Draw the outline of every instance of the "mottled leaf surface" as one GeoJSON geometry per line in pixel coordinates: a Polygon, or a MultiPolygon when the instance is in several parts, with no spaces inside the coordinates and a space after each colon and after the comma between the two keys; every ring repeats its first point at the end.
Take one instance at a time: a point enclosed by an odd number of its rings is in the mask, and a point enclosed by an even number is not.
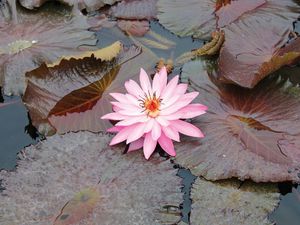
{"type": "MultiPolygon", "coordinates": [[[[58,223],[57,217],[62,215],[61,213],[67,210],[69,204],[77,198],[78,194],[87,188],[92,188],[99,193],[99,197],[92,210],[73,225],[96,224],[109,225],[114,224],[135,225],[146,224],[144,225],[173,224],[180,220],[180,214],[168,214],[163,208],[168,205],[176,207],[182,202],[181,185],[181,179],[176,176],[177,171],[170,162],[163,159],[156,155],[151,160],[146,162],[141,152],[122,154],[125,146],[113,147],[108,147],[111,137],[101,134],[94,134],[87,132],[70,133],[62,136],[56,135],[34,146],[27,147],[19,156],[18,169],[14,172],[0,171],[0,178],[5,189],[0,194],[0,224],[5,225],[52,225],[56,219],[56,224],[71,224],[69,223],[58,223]]],[[[88,195],[79,194],[84,200],[89,200],[88,195]]],[[[58,219],[67,220],[70,213],[58,219]]]]}
{"type": "Polygon", "coordinates": [[[270,181],[275,182],[288,180],[299,181],[298,171],[300,164],[300,144],[298,140],[300,139],[300,109],[299,98],[296,98],[284,92],[285,88],[283,78],[278,80],[276,79],[267,80],[252,90],[240,88],[236,86],[220,84],[211,76],[212,81],[209,79],[201,61],[196,61],[185,64],[182,74],[183,78],[190,82],[193,89],[200,92],[198,101],[208,107],[208,113],[204,117],[193,120],[194,124],[201,128],[206,137],[198,141],[187,138],[176,146],[177,155],[175,161],[181,165],[190,169],[195,175],[202,176],[210,180],[227,179],[225,178],[237,177],[242,180],[247,179],[251,179],[257,182],[266,182],[270,181]]]}
{"type": "Polygon", "coordinates": [[[122,1],[120,2],[116,5],[111,8],[111,13],[114,17],[122,19],[147,19],[149,20],[155,18],[157,13],[156,10],[156,4],[157,0],[131,0],[129,1],[122,1]]]}
{"type": "Polygon", "coordinates": [[[239,225],[243,224],[252,225],[272,225],[273,223],[268,220],[268,214],[274,210],[278,206],[280,199],[276,184],[259,184],[247,181],[243,183],[235,180],[230,180],[214,182],[206,181],[203,179],[197,179],[191,191],[191,197],[193,200],[190,220],[192,225],[212,224],[217,225],[239,225]]]}
{"type": "Polygon", "coordinates": [[[54,23],[42,14],[37,14],[36,17],[27,17],[17,24],[10,22],[0,28],[0,76],[1,86],[4,86],[4,94],[22,94],[24,91],[26,86],[24,77],[25,73],[38,67],[44,62],[51,63],[64,55],[68,55],[77,54],[81,51],[78,47],[86,45],[93,45],[96,43],[96,39],[93,33],[88,31],[89,26],[86,22],[85,18],[81,15],[74,15],[69,21],[65,21],[63,16],[60,22],[54,23]],[[27,19],[29,18],[34,19],[34,21],[27,19]]]}

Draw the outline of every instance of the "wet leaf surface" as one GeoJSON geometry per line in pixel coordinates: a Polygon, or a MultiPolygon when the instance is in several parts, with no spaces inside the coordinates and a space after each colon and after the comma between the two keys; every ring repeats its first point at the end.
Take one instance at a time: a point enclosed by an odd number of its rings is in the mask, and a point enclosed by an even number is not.
{"type": "Polygon", "coordinates": [[[0,65],[0,74],[1,86],[4,86],[4,93],[8,95],[13,94],[21,94],[24,92],[26,84],[24,74],[28,71],[35,69],[44,62],[51,63],[55,61],[60,57],[64,55],[68,55],[77,54],[81,51],[79,47],[86,45],[95,45],[96,39],[93,33],[88,31],[89,26],[83,16],[78,14],[73,16],[67,21],[61,18],[60,22],[54,22],[47,17],[41,16],[44,14],[36,14],[35,17],[21,17],[19,23],[15,25],[12,21],[0,28],[0,65]],[[30,19],[34,18],[34,22],[30,19]]]}
{"type": "Polygon", "coordinates": [[[268,220],[268,214],[274,210],[278,205],[280,199],[276,184],[258,184],[247,181],[243,183],[235,180],[230,180],[214,182],[205,181],[204,179],[197,179],[192,189],[191,194],[193,201],[190,221],[192,225],[212,224],[217,225],[239,225],[243,224],[252,225],[272,225],[273,223],[268,220]]]}
{"type": "Polygon", "coordinates": [[[87,130],[95,132],[103,131],[112,126],[110,122],[99,119],[105,114],[112,111],[110,101],[112,100],[108,93],[115,92],[122,92],[124,89],[124,82],[129,79],[135,79],[139,72],[140,64],[146,69],[154,68],[156,57],[147,52],[134,46],[124,51],[116,60],[108,61],[102,61],[93,57],[76,60],[63,61],[57,66],[50,68],[44,65],[36,70],[27,74],[29,81],[28,87],[24,96],[24,100],[30,112],[33,123],[38,127],[48,123],[48,119],[53,127],[60,133],[64,133],[70,131],[87,130]],[[69,84],[63,86],[61,84],[69,84]]]}
{"type": "Polygon", "coordinates": [[[256,20],[247,20],[235,23],[225,30],[225,33],[226,40],[220,53],[219,66],[220,74],[220,78],[225,81],[232,82],[244,87],[253,88],[258,82],[271,73],[275,71],[284,65],[290,64],[300,56],[300,40],[298,39],[292,41],[287,46],[283,47],[288,42],[290,31],[288,27],[284,28],[277,25],[270,24],[266,30],[262,23],[256,20]]]}
{"type": "Polygon", "coordinates": [[[225,27],[240,20],[251,18],[262,22],[263,26],[267,26],[272,20],[272,24],[285,27],[291,30],[293,29],[293,22],[296,21],[299,16],[299,11],[300,9],[294,1],[290,0],[247,0],[225,1],[226,4],[220,4],[220,1],[212,0],[192,0],[182,1],[178,0],[174,1],[162,0],[158,0],[157,6],[158,10],[158,19],[161,24],[171,31],[180,36],[188,36],[193,35],[194,38],[207,39],[210,37],[210,33],[218,28],[225,27]]]}
{"type": "Polygon", "coordinates": [[[279,79],[267,80],[252,90],[243,89],[236,86],[220,84],[212,77],[213,81],[209,79],[205,70],[207,69],[200,60],[185,64],[183,68],[182,78],[189,81],[193,89],[200,92],[198,101],[208,107],[208,112],[206,116],[193,121],[196,126],[200,127],[205,135],[203,141],[188,139],[184,140],[176,146],[177,155],[175,161],[181,165],[190,169],[195,175],[202,176],[210,180],[227,179],[225,178],[237,177],[242,180],[249,178],[257,182],[276,182],[288,180],[299,181],[298,171],[300,164],[300,145],[299,141],[300,137],[300,109],[299,99],[292,96],[284,92],[286,83],[283,78],[279,79]]]}
{"type": "MultiPolygon", "coordinates": [[[[69,222],[58,223],[57,218],[63,212],[73,213],[74,201],[80,197],[81,205],[83,200],[87,200],[94,209],[85,213],[86,206],[80,211],[86,215],[79,217],[74,224],[99,224],[99,220],[104,225],[118,224],[131,225],[147,224],[151,225],[164,224],[174,224],[181,218],[178,213],[167,213],[164,209],[168,205],[175,209],[182,202],[181,185],[181,179],[176,176],[177,171],[169,161],[165,161],[157,155],[146,163],[141,153],[137,152],[124,155],[122,146],[112,148],[107,146],[111,138],[102,134],[94,134],[86,132],[70,133],[63,136],[56,135],[51,137],[35,146],[30,146],[19,154],[18,169],[14,172],[0,171],[0,177],[4,189],[0,195],[0,223],[4,225],[22,224],[33,225],[50,225],[56,220],[56,224],[70,224],[69,222]],[[94,196],[96,190],[100,198],[94,196]],[[93,188],[92,192],[83,189],[93,188]]],[[[69,216],[62,217],[67,221],[69,216]]]]}

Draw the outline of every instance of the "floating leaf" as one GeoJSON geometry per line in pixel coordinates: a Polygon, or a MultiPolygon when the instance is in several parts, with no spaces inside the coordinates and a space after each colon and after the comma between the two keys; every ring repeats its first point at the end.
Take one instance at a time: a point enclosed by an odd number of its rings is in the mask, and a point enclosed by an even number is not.
{"type": "MultiPolygon", "coordinates": [[[[227,1],[205,0],[191,0],[183,1],[177,0],[173,1],[163,0],[158,0],[157,6],[159,22],[169,30],[180,36],[191,36],[202,39],[208,39],[211,32],[219,28],[228,27],[238,21],[250,18],[260,21],[263,28],[267,26],[271,23],[277,25],[282,28],[293,30],[293,22],[296,21],[299,16],[300,7],[292,0],[245,0],[227,1]]],[[[256,33],[258,31],[252,31],[256,33]]]]}
{"type": "MultiPolygon", "coordinates": [[[[99,9],[107,4],[109,5],[113,5],[116,2],[121,0],[57,0],[60,2],[66,4],[70,6],[74,6],[74,5],[78,7],[82,10],[85,9],[89,12],[91,11],[95,11],[99,9]]],[[[24,7],[28,9],[32,9],[37,8],[41,6],[46,2],[50,1],[52,0],[20,0],[20,4],[24,7]]]]}
{"type": "MultiPolygon", "coordinates": [[[[146,163],[140,152],[133,152],[126,155],[122,154],[124,146],[112,148],[108,146],[111,137],[101,134],[94,134],[87,132],[79,132],[77,133],[69,133],[62,136],[56,135],[34,146],[27,147],[19,157],[17,171],[12,172],[0,171],[0,177],[4,189],[0,195],[0,221],[2,225],[22,224],[47,225],[60,224],[71,224],[69,218],[74,217],[77,209],[73,201],[77,199],[86,200],[88,195],[89,209],[89,214],[84,213],[87,207],[81,207],[84,216],[77,215],[80,222],[75,224],[98,224],[109,225],[113,224],[132,225],[141,225],[176,224],[180,219],[180,215],[162,210],[167,206],[179,207],[182,201],[181,186],[181,179],[176,175],[177,171],[170,162],[163,159],[155,154],[152,159],[146,163]],[[63,215],[66,223],[59,223],[57,219],[63,215]],[[91,187],[93,191],[83,189],[91,187]],[[69,216],[62,214],[68,212],[69,216]]],[[[80,205],[85,204],[81,201],[80,205]]]]}
{"type": "Polygon", "coordinates": [[[109,61],[118,56],[122,49],[122,45],[121,42],[118,41],[109,46],[98,50],[92,51],[88,51],[78,54],[80,55],[63,56],[58,60],[57,61],[50,64],[47,64],[47,67],[52,67],[56,66],[60,64],[62,60],[79,59],[83,59],[87,57],[91,57],[93,54],[93,57],[97,59],[101,59],[103,61],[109,61]]]}
{"type": "Polygon", "coordinates": [[[66,204],[62,209],[60,214],[58,215],[53,224],[54,225],[66,225],[73,224],[81,220],[86,218],[94,209],[100,197],[100,193],[99,193],[97,188],[90,187],[84,189],[79,192],[69,201],[66,204]]]}
{"type": "Polygon", "coordinates": [[[157,0],[133,0],[129,1],[122,1],[120,2],[116,5],[111,8],[111,13],[114,17],[122,19],[131,19],[136,20],[145,19],[149,20],[155,18],[156,18],[156,4],[157,0]]]}
{"type": "Polygon", "coordinates": [[[193,35],[193,37],[203,39],[209,39],[212,31],[216,29],[216,19],[214,14],[215,10],[215,0],[188,0],[184,1],[180,0],[175,0],[171,1],[167,0],[158,0],[157,4],[158,16],[159,22],[165,27],[176,34],[180,36],[189,36],[193,35]]]}
{"type": "Polygon", "coordinates": [[[8,105],[14,104],[20,102],[19,100],[14,100],[12,101],[7,102],[3,103],[0,103],[0,108],[3,107],[7,106],[8,105]]]}
{"type": "Polygon", "coordinates": [[[241,86],[251,88],[255,86],[258,82],[271,73],[283,66],[291,63],[300,56],[300,38],[293,41],[287,46],[281,49],[280,48],[284,46],[289,37],[289,28],[284,29],[270,24],[266,30],[259,21],[245,20],[245,21],[236,23],[230,26],[230,28],[226,29],[226,40],[220,53],[219,65],[220,75],[222,79],[229,82],[233,82],[241,86]]]}
{"type": "Polygon", "coordinates": [[[268,214],[274,210],[278,206],[280,199],[280,195],[275,184],[258,184],[248,181],[243,183],[235,180],[230,180],[215,182],[210,182],[203,179],[197,179],[191,191],[191,198],[193,199],[191,215],[190,221],[192,225],[212,224],[217,225],[239,225],[243,224],[252,225],[272,225],[273,223],[268,220],[268,214]]]}
{"type": "Polygon", "coordinates": [[[295,182],[300,180],[297,171],[300,167],[300,119],[299,115],[300,109],[299,99],[292,96],[284,92],[285,86],[285,79],[278,80],[274,79],[264,81],[252,90],[245,89],[230,85],[223,85],[217,82],[213,76],[209,80],[201,61],[195,61],[186,64],[183,68],[183,80],[187,78],[193,89],[200,92],[198,101],[207,106],[208,106],[208,113],[203,117],[194,121],[195,125],[201,128],[205,136],[201,141],[188,139],[175,146],[177,154],[175,161],[185,167],[190,169],[195,175],[203,176],[207,179],[212,180],[224,179],[233,177],[237,177],[242,180],[247,179],[251,179],[257,182],[276,182],[290,180],[295,182]]]}
{"type": "Polygon", "coordinates": [[[60,23],[54,23],[47,17],[43,17],[42,14],[37,14],[33,22],[26,19],[17,24],[11,22],[0,28],[0,65],[0,80],[2,81],[1,86],[4,86],[4,93],[9,95],[12,94],[22,94],[25,88],[25,80],[24,73],[36,68],[44,62],[51,63],[55,61],[63,55],[68,55],[77,54],[81,51],[78,46],[89,45],[95,45],[96,39],[92,32],[86,31],[89,27],[82,15],[74,15],[69,21],[65,21],[63,17],[60,23]]]}
{"type": "Polygon", "coordinates": [[[118,20],[117,24],[119,28],[127,34],[140,37],[145,35],[149,30],[150,29],[149,25],[149,21],[145,20],[118,20]]]}
{"type": "Polygon", "coordinates": [[[68,61],[64,60],[57,66],[49,68],[44,65],[37,69],[28,73],[27,76],[29,80],[27,89],[23,98],[30,113],[34,125],[40,129],[42,129],[49,119],[51,123],[59,133],[64,133],[70,131],[87,130],[95,132],[103,131],[111,126],[110,122],[99,119],[105,114],[111,111],[110,99],[109,93],[122,91],[124,82],[129,79],[135,79],[137,74],[139,73],[140,65],[142,65],[148,69],[154,67],[156,57],[145,50],[140,55],[141,49],[134,46],[126,50],[124,50],[116,60],[110,61],[102,61],[93,57],[76,60],[72,59],[68,61]]]}

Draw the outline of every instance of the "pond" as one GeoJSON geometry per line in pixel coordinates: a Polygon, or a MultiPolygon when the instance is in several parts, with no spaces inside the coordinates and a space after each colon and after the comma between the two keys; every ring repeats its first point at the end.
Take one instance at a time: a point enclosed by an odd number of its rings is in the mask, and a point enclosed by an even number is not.
{"type": "MultiPolygon", "coordinates": [[[[104,218],[102,224],[114,224],[120,221],[125,224],[172,224],[196,224],[202,215],[201,211],[211,213],[206,221],[227,224],[226,220],[235,221],[234,217],[251,218],[246,210],[256,208],[264,212],[258,214],[261,224],[294,225],[298,225],[300,220],[300,189],[295,178],[288,178],[288,174],[297,174],[298,167],[292,167],[285,175],[280,169],[290,155],[300,160],[296,153],[300,146],[295,138],[299,137],[300,129],[299,100],[300,92],[299,67],[294,59],[286,63],[276,61],[276,66],[270,63],[262,71],[272,72],[252,79],[235,77],[253,70],[253,65],[277,54],[300,52],[297,36],[300,27],[294,18],[300,11],[294,1],[286,1],[287,8],[276,0],[246,2],[243,8],[238,2],[217,1],[218,22],[225,30],[225,44],[218,39],[208,50],[200,47],[210,42],[211,10],[197,4],[203,1],[190,0],[184,3],[161,0],[100,1],[103,5],[79,5],[86,16],[89,25],[73,20],[71,8],[58,3],[47,3],[33,13],[18,4],[18,15],[27,24],[34,23],[32,18],[48,18],[50,22],[45,29],[38,26],[27,27],[30,34],[46,41],[27,54],[36,59],[29,63],[22,58],[27,46],[8,47],[21,55],[2,62],[1,55],[5,53],[0,37],[0,62],[9,64],[11,60],[16,60],[9,66],[0,69],[2,84],[0,100],[0,165],[5,181],[1,183],[0,192],[9,191],[1,197],[10,196],[9,202],[14,202],[13,198],[22,205],[30,200],[21,197],[23,189],[36,199],[27,204],[32,212],[36,206],[45,200],[40,195],[51,197],[42,210],[39,205],[30,223],[28,214],[16,210],[16,219],[12,222],[4,218],[14,218],[10,206],[0,212],[0,225],[19,224],[23,217],[29,220],[23,224],[42,224],[46,221],[50,224],[80,224],[92,223],[84,217],[94,211],[94,219],[104,218]],[[103,122],[100,117],[112,111],[107,92],[125,92],[123,86],[126,80],[135,80],[142,66],[147,73],[154,74],[158,61],[170,68],[169,80],[179,73],[181,82],[190,83],[189,91],[199,91],[198,101],[208,106],[208,112],[196,119],[188,120],[205,133],[204,142],[183,137],[180,143],[174,144],[178,159],[171,159],[172,164],[164,165],[169,158],[163,147],[159,147],[147,162],[140,152],[123,154],[107,153],[108,139],[113,138],[104,132],[111,123],[107,121],[103,122]],[[256,10],[261,14],[253,16],[261,22],[265,15],[275,13],[270,22],[280,24],[272,28],[281,38],[272,37],[270,47],[261,38],[265,28],[255,27],[254,34],[245,32],[235,37],[236,43],[232,44],[233,36],[244,26],[249,26],[254,22],[246,17],[256,10]],[[235,84],[220,84],[213,80],[219,66],[223,69],[223,79],[235,84]],[[199,49],[207,54],[212,48],[218,52],[208,56],[193,55],[190,50],[199,49]],[[147,208],[154,211],[159,207],[163,212],[163,219],[157,219],[155,213],[145,213],[147,208]],[[230,54],[243,55],[245,50],[251,52],[236,63],[230,54]],[[230,208],[223,208],[224,218],[219,217],[217,207],[223,204],[230,208]],[[215,156],[204,151],[200,157],[201,148],[217,151],[215,156]],[[216,182],[223,190],[207,190],[216,182]],[[88,208],[85,212],[79,212],[77,202],[88,208]],[[69,30],[64,32],[60,19],[64,19],[69,30]],[[280,149],[280,153],[268,152],[270,146],[280,149]],[[282,14],[268,10],[275,6],[282,10],[282,14]],[[253,157],[253,165],[246,167],[251,161],[248,157],[257,154],[259,159],[253,157]],[[95,50],[108,47],[107,51],[95,54],[95,50]],[[29,71],[25,76],[15,78],[22,71],[29,71]],[[236,19],[231,19],[232,10],[237,10],[236,19]],[[101,200],[108,206],[94,206],[101,200]],[[277,14],[285,18],[289,23],[280,21],[277,14]],[[239,152],[251,149],[246,157],[239,152]],[[55,209],[55,202],[66,203],[55,209]],[[227,29],[228,20],[236,23],[227,29]],[[99,187],[102,200],[94,190],[99,187]],[[236,147],[236,138],[244,149],[236,147]],[[287,34],[283,24],[289,32],[290,25],[294,31],[287,34]],[[144,188],[149,192],[148,199],[143,192],[144,188]],[[249,43],[257,41],[252,45],[242,41],[248,38],[249,43]],[[37,218],[44,218],[37,223],[32,222],[37,218]],[[225,165],[224,159],[233,161],[225,165]],[[123,46],[117,51],[119,41],[123,46]],[[270,140],[263,143],[259,138],[270,140]],[[262,166],[262,161],[271,167],[262,166]],[[180,14],[179,9],[188,11],[180,14]],[[231,158],[232,153],[240,156],[231,158]],[[231,164],[242,166],[237,169],[231,164]],[[245,61],[250,64],[240,66],[245,61]],[[244,87],[252,89],[239,88],[237,84],[244,87]],[[260,195],[259,200],[253,192],[260,195]],[[204,75],[211,78],[199,78],[204,75]],[[145,169],[145,173],[136,171],[145,169]],[[131,172],[136,178],[130,178],[131,172]],[[280,192],[280,201],[276,192],[280,192]],[[89,33],[96,33],[94,38],[89,33]],[[228,12],[222,9],[228,7],[228,12]]],[[[6,31],[1,20],[6,11],[2,7],[0,12],[0,33],[6,31]]],[[[117,145],[115,152],[127,152],[125,145],[117,145]]],[[[29,1],[20,2],[28,8],[29,1]]]]}

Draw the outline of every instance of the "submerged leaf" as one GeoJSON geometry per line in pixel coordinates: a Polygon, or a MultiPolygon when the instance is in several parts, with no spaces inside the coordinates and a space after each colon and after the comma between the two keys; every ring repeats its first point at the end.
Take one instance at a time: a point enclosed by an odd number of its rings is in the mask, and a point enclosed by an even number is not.
{"type": "Polygon", "coordinates": [[[100,197],[100,194],[97,188],[90,187],[88,188],[83,189],[79,192],[69,201],[66,204],[62,209],[60,214],[58,215],[53,224],[54,225],[70,225],[80,221],[81,220],[87,218],[91,212],[93,212],[94,209],[100,197]]]}
{"type": "Polygon", "coordinates": [[[268,214],[274,210],[278,206],[280,199],[280,195],[275,184],[258,184],[248,181],[243,183],[235,180],[230,180],[214,182],[205,181],[204,179],[197,179],[191,191],[191,198],[193,199],[191,215],[191,225],[213,224],[216,225],[239,225],[243,224],[252,225],[272,225],[273,223],[268,220],[268,214]]]}
{"type": "Polygon", "coordinates": [[[73,16],[69,21],[65,21],[62,17],[60,22],[53,23],[48,17],[44,17],[42,13],[30,18],[35,20],[33,21],[27,18],[15,25],[11,22],[0,28],[0,74],[1,86],[4,86],[4,93],[8,95],[13,94],[23,94],[26,85],[24,74],[28,71],[35,69],[43,63],[52,63],[62,56],[67,55],[77,54],[81,51],[78,47],[85,45],[95,45],[96,39],[93,33],[87,30],[89,26],[86,22],[85,18],[81,15],[73,16]]]}
{"type": "Polygon", "coordinates": [[[117,24],[119,28],[127,34],[140,37],[145,35],[149,30],[150,29],[149,25],[149,21],[145,20],[118,20],[117,24]]]}
{"type": "Polygon", "coordinates": [[[212,75],[210,80],[203,68],[202,61],[195,61],[185,64],[183,71],[183,78],[188,79],[193,89],[200,92],[198,101],[208,106],[208,113],[204,117],[194,120],[194,124],[202,129],[206,137],[201,141],[187,139],[178,144],[176,148],[177,153],[176,162],[185,167],[189,168],[195,175],[202,176],[210,180],[224,179],[233,177],[237,177],[242,180],[247,179],[251,179],[258,182],[275,182],[289,180],[296,182],[300,180],[297,170],[300,168],[300,144],[298,140],[300,139],[300,103],[298,99],[284,92],[285,86],[285,80],[267,80],[252,90],[245,89],[230,85],[219,84],[212,75]]]}
{"type": "Polygon", "coordinates": [[[140,152],[133,152],[127,155],[122,154],[124,146],[112,148],[108,146],[111,137],[103,134],[94,134],[87,132],[80,132],[76,133],[69,133],[62,136],[56,135],[34,146],[27,147],[19,156],[18,169],[12,172],[0,171],[0,179],[5,190],[0,193],[0,225],[17,225],[24,224],[28,225],[79,224],[93,224],[110,225],[114,224],[131,225],[145,225],[176,224],[180,219],[180,215],[165,212],[161,210],[167,205],[178,207],[182,201],[181,186],[181,179],[176,175],[177,171],[170,162],[163,159],[156,154],[151,161],[145,162],[140,152]]]}
{"type": "Polygon", "coordinates": [[[29,80],[27,89],[24,96],[24,100],[31,116],[34,125],[38,127],[50,121],[52,126],[60,133],[64,133],[70,131],[87,130],[95,132],[104,131],[111,126],[110,122],[99,119],[106,113],[111,112],[110,98],[109,93],[122,91],[124,82],[129,79],[134,79],[138,73],[141,65],[145,66],[148,69],[155,66],[156,57],[143,50],[142,55],[140,48],[133,46],[127,50],[124,50],[117,59],[110,61],[104,61],[91,57],[91,58],[64,60],[57,66],[50,68],[44,65],[37,69],[26,74],[29,80]]]}

